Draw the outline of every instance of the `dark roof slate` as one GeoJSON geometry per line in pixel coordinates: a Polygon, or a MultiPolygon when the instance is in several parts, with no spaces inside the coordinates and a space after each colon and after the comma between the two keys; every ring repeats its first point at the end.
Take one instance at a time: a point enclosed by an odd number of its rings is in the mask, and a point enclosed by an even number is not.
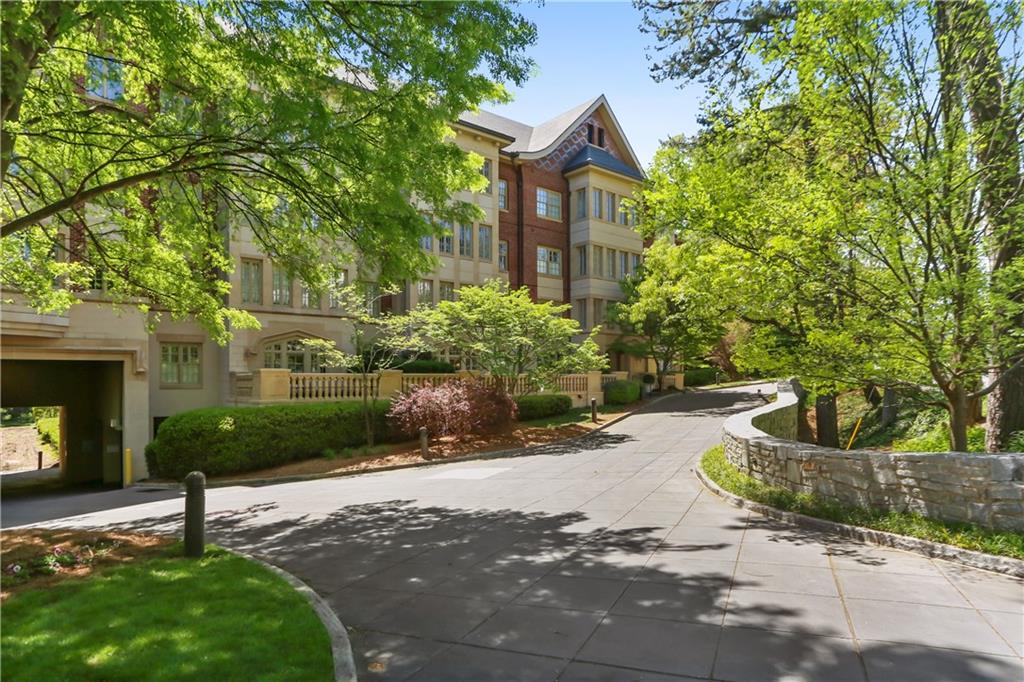
{"type": "Polygon", "coordinates": [[[643,180],[644,176],[640,171],[618,159],[604,149],[588,144],[583,147],[563,168],[563,172],[569,172],[587,165],[591,165],[639,180],[643,180]]]}

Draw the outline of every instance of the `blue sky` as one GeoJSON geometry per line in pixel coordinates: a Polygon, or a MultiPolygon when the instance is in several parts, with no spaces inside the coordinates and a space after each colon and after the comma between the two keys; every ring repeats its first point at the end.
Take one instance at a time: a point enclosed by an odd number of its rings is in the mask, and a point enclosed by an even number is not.
{"type": "Polygon", "coordinates": [[[679,133],[691,134],[697,131],[697,117],[704,88],[691,84],[680,90],[675,83],[655,83],[651,77],[645,48],[653,43],[652,36],[639,32],[640,14],[629,2],[550,2],[544,6],[522,5],[517,9],[538,27],[538,40],[529,53],[537,64],[537,73],[520,88],[513,88],[514,101],[504,105],[483,105],[487,109],[533,126],[602,93],[606,95],[635,152],[645,167],[649,164],[661,140],[679,133]]]}

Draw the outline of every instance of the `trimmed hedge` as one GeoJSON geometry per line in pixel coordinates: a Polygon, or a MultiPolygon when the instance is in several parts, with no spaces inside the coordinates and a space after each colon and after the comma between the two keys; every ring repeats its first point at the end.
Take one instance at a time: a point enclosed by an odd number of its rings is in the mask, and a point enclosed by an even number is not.
{"type": "Polygon", "coordinates": [[[454,366],[447,362],[441,360],[421,359],[417,359],[409,362],[401,367],[402,371],[406,373],[439,374],[450,374],[456,371],[454,366]]]}
{"type": "Polygon", "coordinates": [[[641,391],[641,385],[639,381],[627,380],[619,380],[608,383],[605,387],[605,404],[628,404],[636,401],[640,399],[641,391]]]}
{"type": "MultiPolygon", "coordinates": [[[[151,476],[180,479],[192,471],[201,471],[208,476],[226,475],[270,467],[297,460],[321,456],[325,451],[365,445],[362,401],[345,402],[296,404],[253,407],[212,407],[183,412],[170,417],[161,423],[157,437],[146,446],[145,455],[151,476]]],[[[373,403],[375,436],[384,441],[388,435],[386,415],[390,405],[386,400],[373,403]]]]}
{"type": "Polygon", "coordinates": [[[714,384],[716,378],[717,370],[712,367],[706,367],[702,368],[684,369],[684,385],[688,387],[694,387],[714,384]]]}
{"type": "Polygon", "coordinates": [[[565,414],[572,408],[572,400],[568,395],[558,394],[532,394],[518,397],[516,401],[519,421],[526,421],[565,414]]]}

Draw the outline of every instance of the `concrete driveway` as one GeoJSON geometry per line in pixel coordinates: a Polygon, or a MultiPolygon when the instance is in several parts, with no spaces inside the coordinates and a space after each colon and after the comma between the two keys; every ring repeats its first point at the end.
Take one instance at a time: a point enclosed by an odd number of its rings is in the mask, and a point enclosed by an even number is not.
{"type": "MultiPolygon", "coordinates": [[[[718,442],[724,416],[759,403],[751,387],[672,397],[576,445],[548,447],[539,454],[256,488],[213,489],[208,496],[210,538],[222,544],[255,553],[303,578],[325,597],[350,630],[361,679],[416,680],[778,680],[999,680],[1023,680],[1024,587],[1020,581],[801,529],[731,508],[704,490],[691,472],[701,452],[718,442]]],[[[142,504],[123,500],[126,505],[48,524],[174,529],[180,524],[180,497],[142,504]]],[[[17,519],[31,519],[31,509],[5,506],[17,519]]]]}

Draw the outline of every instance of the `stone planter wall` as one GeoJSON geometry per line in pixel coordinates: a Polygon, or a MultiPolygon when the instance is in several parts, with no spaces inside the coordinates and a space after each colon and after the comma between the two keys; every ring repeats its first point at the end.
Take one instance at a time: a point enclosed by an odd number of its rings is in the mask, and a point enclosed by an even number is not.
{"type": "Polygon", "coordinates": [[[777,402],[732,417],[725,422],[724,442],[727,459],[737,468],[766,483],[795,491],[812,493],[850,505],[918,512],[926,516],[947,521],[970,521],[994,528],[1024,531],[1024,453],[988,454],[946,453],[892,453],[824,448],[795,441],[797,431],[798,399],[788,382],[780,382],[777,402]]]}

